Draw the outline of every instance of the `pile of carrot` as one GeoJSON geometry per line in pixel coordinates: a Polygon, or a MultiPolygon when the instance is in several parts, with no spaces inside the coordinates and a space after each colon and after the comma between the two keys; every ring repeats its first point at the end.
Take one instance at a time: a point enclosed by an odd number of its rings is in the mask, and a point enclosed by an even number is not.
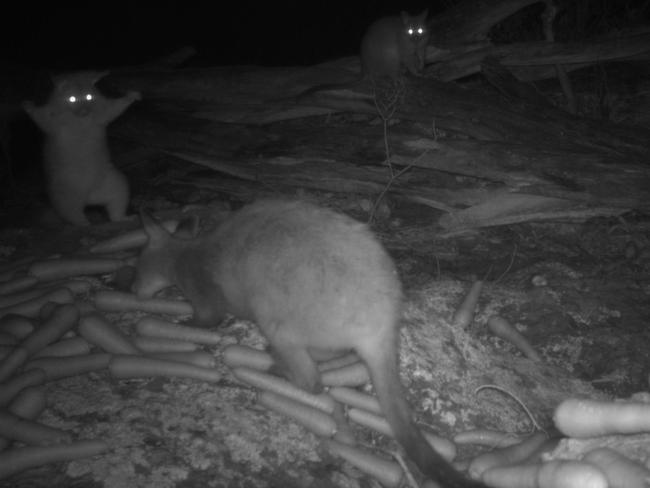
{"type": "MultiPolygon", "coordinates": [[[[37,422],[46,405],[43,384],[63,377],[102,371],[116,378],[180,377],[212,382],[222,380],[213,355],[200,347],[221,344],[222,335],[208,330],[173,323],[156,316],[143,316],[128,335],[101,312],[143,311],[162,315],[192,315],[192,306],[185,301],[164,299],[141,300],[128,293],[105,290],[94,293],[88,301],[80,302],[79,295],[91,295],[90,283],[76,277],[115,273],[131,262],[130,258],[94,256],[29,260],[0,269],[0,479],[32,467],[106,453],[110,448],[105,440],[75,440],[70,433],[37,422]]],[[[344,408],[350,421],[391,437],[392,433],[375,398],[352,388],[369,382],[368,369],[353,355],[320,366],[322,382],[328,393],[313,395],[270,373],[274,361],[266,352],[238,345],[225,347],[222,358],[237,379],[259,390],[259,402],[274,411],[287,416],[323,438],[329,450],[379,480],[384,486],[399,487],[407,475],[399,463],[358,446],[344,435],[344,408]]],[[[456,443],[486,444],[492,449],[468,462],[469,475],[495,488],[524,487],[536,488],[623,487],[646,487],[650,473],[644,466],[609,448],[594,449],[581,460],[540,461],[540,453],[550,450],[555,443],[539,432],[522,439],[493,431],[477,430],[457,435],[455,442],[424,432],[432,447],[450,462],[456,457],[456,443]]],[[[589,437],[650,431],[650,404],[639,402],[598,402],[591,400],[569,399],[558,406],[554,418],[557,429],[568,436],[589,437]]],[[[488,321],[489,331],[517,345],[528,358],[539,362],[540,356],[505,320],[495,316],[488,321]]],[[[93,253],[120,253],[141,245],[145,241],[143,231],[135,231],[92,247],[93,253]]],[[[475,283],[452,320],[458,327],[467,327],[471,323],[482,286],[481,281],[475,283]]]]}

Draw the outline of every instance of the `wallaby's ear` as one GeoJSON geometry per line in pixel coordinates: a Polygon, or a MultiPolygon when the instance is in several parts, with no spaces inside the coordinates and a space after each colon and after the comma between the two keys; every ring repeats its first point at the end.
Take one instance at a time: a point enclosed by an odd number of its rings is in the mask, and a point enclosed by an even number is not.
{"type": "Polygon", "coordinates": [[[93,71],[89,73],[90,77],[90,81],[93,85],[95,84],[101,79],[108,75],[110,72],[109,70],[105,70],[103,71],[93,71]]]}
{"type": "Polygon", "coordinates": [[[170,236],[169,232],[148,212],[141,208],[139,214],[145,232],[148,238],[150,245],[163,241],[170,236]]]}
{"type": "Polygon", "coordinates": [[[428,16],[428,8],[425,8],[418,16],[418,20],[421,22],[425,22],[428,16]]]}
{"type": "Polygon", "coordinates": [[[199,230],[199,218],[195,215],[191,215],[181,221],[175,231],[173,236],[188,239],[197,237],[199,230]]]}

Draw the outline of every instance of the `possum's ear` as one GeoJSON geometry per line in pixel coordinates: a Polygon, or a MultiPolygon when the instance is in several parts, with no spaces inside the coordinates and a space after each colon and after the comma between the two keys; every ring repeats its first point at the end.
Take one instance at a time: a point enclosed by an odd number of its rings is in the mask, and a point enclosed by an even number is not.
{"type": "Polygon", "coordinates": [[[197,215],[192,215],[182,220],[179,224],[173,236],[182,238],[187,239],[195,238],[198,234],[199,230],[199,219],[197,215]]]}
{"type": "Polygon", "coordinates": [[[145,232],[148,238],[149,245],[165,241],[170,235],[168,231],[148,212],[141,209],[140,212],[140,218],[145,232]]]}

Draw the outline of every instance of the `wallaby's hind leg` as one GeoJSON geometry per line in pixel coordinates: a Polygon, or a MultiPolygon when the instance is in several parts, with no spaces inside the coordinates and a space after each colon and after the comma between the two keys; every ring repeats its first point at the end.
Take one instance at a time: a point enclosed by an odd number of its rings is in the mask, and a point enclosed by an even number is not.
{"type": "Polygon", "coordinates": [[[304,345],[295,342],[296,337],[292,329],[280,325],[273,328],[274,334],[267,334],[271,347],[271,352],[275,360],[275,364],[273,368],[274,372],[285,377],[295,385],[309,392],[316,393],[320,392],[322,388],[320,381],[320,375],[316,363],[313,359],[304,345]],[[288,328],[289,332],[285,332],[288,328]]]}
{"type": "Polygon", "coordinates": [[[109,194],[105,196],[106,200],[105,206],[110,220],[113,221],[125,220],[129,199],[129,192],[128,183],[125,176],[117,172],[110,178],[110,182],[106,185],[110,188],[104,189],[104,192],[109,192],[109,194]]]}
{"type": "Polygon", "coordinates": [[[72,191],[63,190],[58,192],[50,191],[50,200],[56,212],[65,220],[75,225],[84,226],[90,224],[84,212],[85,206],[84,202],[72,191]]]}

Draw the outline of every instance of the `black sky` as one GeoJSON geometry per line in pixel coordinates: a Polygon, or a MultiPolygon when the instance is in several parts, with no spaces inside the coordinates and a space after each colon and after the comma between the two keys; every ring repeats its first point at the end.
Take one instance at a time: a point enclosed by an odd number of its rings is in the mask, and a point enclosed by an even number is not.
{"type": "Polygon", "coordinates": [[[187,44],[193,45],[200,51],[195,63],[210,65],[249,64],[274,65],[308,64],[339,56],[356,54],[364,29],[373,19],[405,9],[415,12],[432,3],[419,1],[322,1],[282,2],[270,0],[265,2],[235,1],[200,2],[196,1],[164,0],[149,2],[115,0],[110,2],[40,2],[26,1],[6,6],[0,31],[0,54],[6,66],[52,69],[69,69],[138,64],[187,44]]]}

